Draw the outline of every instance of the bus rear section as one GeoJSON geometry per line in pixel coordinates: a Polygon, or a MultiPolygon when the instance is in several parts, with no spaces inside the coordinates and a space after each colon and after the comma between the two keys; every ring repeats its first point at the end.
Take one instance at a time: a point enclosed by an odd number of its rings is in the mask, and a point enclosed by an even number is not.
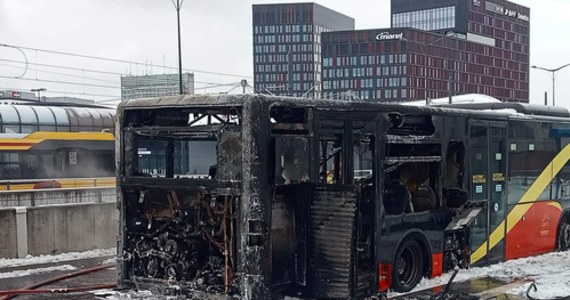
{"type": "Polygon", "coordinates": [[[358,189],[353,181],[372,181],[371,150],[376,121],[375,112],[366,113],[366,121],[330,120],[330,116],[318,116],[327,125],[316,133],[311,108],[257,96],[226,97],[178,97],[130,101],[119,108],[117,149],[120,228],[118,246],[120,286],[146,288],[164,294],[175,294],[202,299],[280,299],[287,295],[301,298],[344,299],[373,294],[376,289],[377,267],[374,256],[373,203],[374,191],[358,189]],[[367,202],[358,201],[363,193],[368,193],[367,202]],[[198,145],[202,145],[202,153],[191,152],[198,145]],[[367,216],[360,219],[358,211],[368,211],[367,216]],[[361,158],[348,160],[355,153],[360,153],[361,158]]]}
{"type": "MultiPolygon", "coordinates": [[[[237,271],[240,260],[240,243],[245,242],[239,234],[242,227],[240,209],[242,193],[241,136],[240,106],[228,106],[218,108],[162,107],[123,109],[119,117],[120,131],[117,143],[120,201],[120,224],[119,255],[121,259],[119,271],[121,285],[147,288],[165,294],[176,291],[194,298],[208,292],[214,300],[239,296],[237,271]]],[[[259,230],[257,243],[263,244],[266,237],[264,222],[251,222],[251,231],[259,230]]]]}

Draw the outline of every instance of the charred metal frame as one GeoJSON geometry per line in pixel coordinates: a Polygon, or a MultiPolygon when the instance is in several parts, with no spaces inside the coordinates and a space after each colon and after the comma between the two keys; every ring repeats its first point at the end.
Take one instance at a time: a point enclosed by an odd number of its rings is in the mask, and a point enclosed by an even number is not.
{"type": "MultiPolygon", "coordinates": [[[[118,241],[119,283],[127,287],[148,287],[166,293],[177,293],[201,299],[242,299],[253,300],[278,299],[284,295],[315,299],[359,299],[390,288],[405,290],[413,287],[416,276],[402,281],[398,263],[400,250],[408,245],[411,251],[419,249],[421,276],[432,276],[458,265],[465,268],[468,264],[469,229],[477,215],[487,212],[484,206],[469,202],[462,192],[470,189],[469,142],[471,120],[507,123],[507,115],[455,109],[388,105],[375,103],[326,101],[244,95],[240,96],[216,96],[174,97],[134,100],[121,105],[117,117],[117,176],[121,227],[118,241]],[[164,139],[168,138],[173,141],[205,138],[217,140],[217,162],[207,178],[177,178],[172,168],[167,168],[166,178],[152,178],[141,175],[137,169],[137,145],[133,142],[136,136],[164,139]],[[175,267],[170,278],[160,263],[175,256],[185,263],[185,257],[165,251],[174,243],[201,258],[202,262],[175,267]],[[354,147],[366,144],[371,152],[372,169],[368,178],[355,178],[354,147]],[[459,164],[452,174],[454,198],[452,203],[444,188],[449,163],[459,164]],[[135,267],[133,261],[154,258],[158,261],[150,265],[161,269],[135,267]],[[422,207],[421,211],[409,211],[404,200],[407,196],[425,201],[410,204],[422,207]],[[397,187],[391,185],[405,179],[407,184],[397,187]],[[146,240],[142,251],[134,246],[146,240]],[[410,188],[410,184],[425,187],[421,190],[410,188]],[[206,266],[210,275],[199,275],[206,266]],[[460,154],[451,145],[464,148],[460,154]],[[398,207],[391,207],[389,201],[395,201],[398,207]],[[409,190],[417,194],[406,196],[409,190]],[[183,235],[196,229],[193,235],[183,235]]],[[[174,143],[170,141],[165,149],[167,165],[173,166],[174,143]]]]}

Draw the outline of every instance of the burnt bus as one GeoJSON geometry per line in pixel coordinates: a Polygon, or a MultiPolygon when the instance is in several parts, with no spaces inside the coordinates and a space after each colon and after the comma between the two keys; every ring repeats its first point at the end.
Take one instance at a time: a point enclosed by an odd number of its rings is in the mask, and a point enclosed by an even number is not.
{"type": "Polygon", "coordinates": [[[120,226],[118,242],[118,272],[120,286],[141,288],[198,299],[278,299],[289,296],[305,299],[360,299],[390,290],[408,292],[424,277],[434,277],[456,267],[465,268],[558,250],[566,250],[570,245],[570,164],[570,113],[562,108],[506,103],[484,103],[464,105],[415,106],[274,97],[258,95],[223,95],[219,96],[186,96],[131,100],[118,107],[116,148],[118,203],[120,211],[120,226]],[[160,148],[162,173],[149,174],[141,164],[139,150],[149,144],[160,148]],[[177,172],[197,159],[201,165],[209,165],[207,174],[192,176],[177,172]],[[179,155],[180,151],[200,142],[211,156],[195,154],[179,155]]]}

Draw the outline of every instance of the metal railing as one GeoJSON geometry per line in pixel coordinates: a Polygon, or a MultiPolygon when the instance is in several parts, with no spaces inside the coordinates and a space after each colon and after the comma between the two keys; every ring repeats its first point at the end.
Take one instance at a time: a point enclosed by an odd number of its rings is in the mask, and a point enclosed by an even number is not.
{"type": "Polygon", "coordinates": [[[65,178],[43,179],[22,179],[0,180],[0,190],[28,190],[37,189],[39,186],[43,188],[52,186],[53,187],[70,188],[93,187],[115,187],[115,177],[98,177],[96,178],[65,178]]]}
{"type": "Polygon", "coordinates": [[[88,187],[86,188],[58,188],[46,189],[24,190],[8,190],[0,191],[0,207],[9,207],[22,206],[29,207],[50,205],[59,204],[86,203],[91,203],[116,202],[116,191],[115,187],[88,187]]]}

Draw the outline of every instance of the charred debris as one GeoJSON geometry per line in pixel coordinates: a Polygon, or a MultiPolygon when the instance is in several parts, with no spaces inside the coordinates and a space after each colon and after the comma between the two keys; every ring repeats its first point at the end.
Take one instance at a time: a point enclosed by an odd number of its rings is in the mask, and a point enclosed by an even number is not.
{"type": "MultiPolygon", "coordinates": [[[[197,299],[279,299],[286,295],[310,299],[361,299],[375,294],[378,289],[378,261],[382,259],[379,226],[381,216],[409,214],[411,200],[400,179],[414,174],[425,186],[419,190],[414,211],[446,210],[437,216],[442,223],[449,223],[457,208],[465,204],[465,143],[442,136],[438,130],[447,125],[417,108],[378,107],[376,111],[359,107],[339,109],[289,105],[287,101],[262,101],[252,97],[235,104],[230,98],[198,99],[181,106],[181,99],[132,102],[119,109],[117,152],[120,214],[119,255],[119,276],[121,286],[142,288],[197,299]],[[211,156],[198,158],[192,150],[195,144],[211,156]],[[440,171],[451,165],[445,180],[440,171]],[[446,180],[453,188],[443,190],[442,182],[446,180]],[[445,203],[440,194],[449,193],[445,203]]],[[[467,263],[465,226],[457,226],[445,239],[445,270],[467,263]]]]}

